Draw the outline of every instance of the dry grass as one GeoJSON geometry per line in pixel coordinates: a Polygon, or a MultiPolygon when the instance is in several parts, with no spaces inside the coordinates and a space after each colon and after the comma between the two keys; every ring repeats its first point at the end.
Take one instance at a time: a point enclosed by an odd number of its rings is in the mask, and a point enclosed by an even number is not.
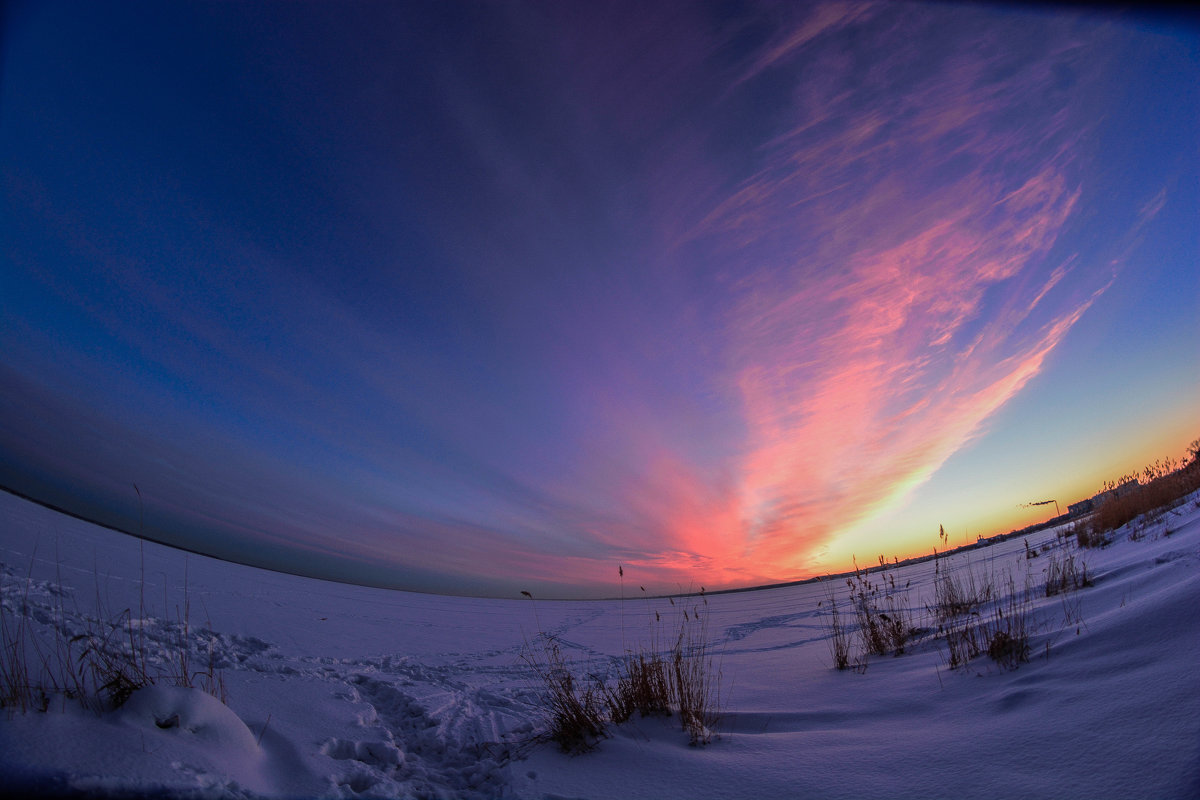
{"type": "Polygon", "coordinates": [[[48,711],[54,699],[78,701],[83,707],[99,711],[114,704],[109,699],[108,683],[116,686],[119,677],[128,675],[132,681],[135,671],[122,665],[118,670],[117,659],[109,657],[109,650],[90,647],[86,635],[71,635],[70,630],[81,623],[90,634],[95,624],[95,618],[69,613],[65,607],[61,579],[48,586],[41,586],[54,598],[49,608],[32,603],[29,596],[36,583],[32,576],[33,565],[36,561],[36,549],[28,572],[21,582],[0,584],[0,593],[5,597],[0,611],[0,705],[11,711],[48,711]]]}
{"type": "Polygon", "coordinates": [[[550,634],[538,633],[536,647],[527,642],[521,657],[534,672],[545,689],[545,706],[549,736],[564,752],[584,752],[590,750],[605,734],[605,720],[603,710],[603,686],[594,680],[579,679],[564,655],[558,638],[550,634]]]}
{"type": "Polygon", "coordinates": [[[46,710],[50,702],[50,691],[54,691],[64,680],[56,666],[63,664],[61,659],[49,660],[31,632],[31,611],[28,601],[28,593],[31,579],[27,577],[25,587],[19,598],[5,597],[0,613],[0,705],[10,710],[17,709],[24,713],[31,709],[46,710]]]}
{"type": "Polygon", "coordinates": [[[1028,661],[1033,598],[1028,579],[1023,589],[1018,589],[1014,578],[1010,573],[1001,592],[989,591],[996,599],[976,610],[946,621],[938,631],[947,646],[947,663],[951,669],[957,669],[978,656],[985,653],[1002,668],[1014,669],[1020,664],[1028,661]]]}
{"type": "Polygon", "coordinates": [[[987,653],[1001,668],[1014,669],[1029,660],[1030,648],[1029,644],[1032,609],[1032,592],[1028,581],[1022,589],[1017,588],[1015,580],[1009,575],[1007,589],[1002,599],[995,605],[990,620],[984,623],[984,637],[987,643],[987,653]]]}
{"type": "Polygon", "coordinates": [[[693,603],[690,613],[686,607],[682,612],[683,618],[670,656],[672,697],[678,709],[684,731],[688,733],[691,745],[707,744],[714,736],[720,716],[720,694],[722,673],[714,661],[709,642],[707,599],[703,599],[704,609],[693,603]]]}
{"type": "Polygon", "coordinates": [[[901,655],[914,632],[907,596],[908,586],[898,588],[891,573],[884,571],[874,575],[856,566],[855,574],[846,580],[858,625],[859,636],[864,652],[877,655],[892,654],[901,655]]]}
{"type": "Polygon", "coordinates": [[[720,716],[720,698],[722,674],[712,652],[708,624],[708,601],[702,588],[699,597],[683,595],[668,599],[669,609],[665,615],[658,610],[652,610],[653,618],[648,635],[649,644],[624,655],[615,684],[607,689],[610,718],[617,723],[625,721],[636,711],[643,716],[666,716],[676,711],[692,745],[708,744],[714,736],[720,716]]]}
{"type": "Polygon", "coordinates": [[[829,644],[834,666],[837,670],[845,670],[851,667],[850,656],[850,641],[842,622],[835,594],[831,587],[826,591],[826,601],[829,605],[830,613],[829,629],[830,633],[829,644]]]}
{"type": "Polygon", "coordinates": [[[185,576],[184,603],[165,645],[155,654],[145,631],[149,621],[144,596],[144,574],[140,589],[138,614],[129,607],[115,613],[108,611],[100,596],[98,573],[96,581],[95,614],[66,609],[61,578],[45,588],[54,599],[48,611],[29,601],[33,585],[32,564],[22,586],[3,585],[4,602],[0,614],[0,705],[12,711],[48,711],[54,699],[71,700],[98,713],[121,706],[137,689],[158,683],[201,689],[225,702],[226,694],[222,673],[217,669],[215,648],[210,640],[205,669],[192,670],[190,603],[185,576]]]}
{"type": "MultiPolygon", "coordinates": [[[[656,621],[649,626],[649,641],[640,645],[636,652],[626,649],[624,617],[624,594],[622,590],[622,647],[624,651],[615,683],[605,688],[611,721],[618,724],[625,722],[636,712],[641,716],[670,716],[673,702],[671,671],[661,643],[662,618],[660,613],[651,608],[649,601],[645,600],[647,617],[652,613],[656,621]]],[[[646,590],[642,587],[643,596],[646,590]]]]}
{"type": "Polygon", "coordinates": [[[1115,494],[1102,502],[1089,520],[1076,528],[1077,542],[1082,547],[1098,547],[1107,544],[1111,532],[1141,517],[1154,521],[1165,511],[1178,504],[1184,497],[1200,488],[1200,460],[1195,456],[1200,450],[1200,438],[1189,447],[1190,460],[1186,462],[1166,458],[1147,466],[1139,475],[1127,475],[1114,482],[1107,482],[1103,489],[1115,494]]]}
{"type": "Polygon", "coordinates": [[[1104,547],[1111,543],[1109,533],[1111,529],[1098,527],[1089,522],[1084,524],[1077,525],[1074,531],[1077,545],[1081,548],[1090,549],[1104,547]]]}
{"type": "Polygon", "coordinates": [[[826,623],[829,631],[829,646],[834,668],[840,670],[853,669],[859,672],[866,671],[868,656],[891,654],[897,656],[902,655],[919,633],[909,603],[909,584],[898,586],[892,573],[888,569],[886,560],[880,556],[880,570],[870,572],[855,565],[855,572],[846,579],[849,600],[854,616],[854,628],[848,628],[839,609],[835,591],[830,587],[818,607],[828,604],[829,610],[826,623]]]}
{"type": "MultiPolygon", "coordinates": [[[[1022,567],[1024,587],[1010,573],[999,587],[993,575],[973,569],[970,564],[950,569],[936,550],[932,602],[924,607],[925,618],[948,649],[948,665],[954,670],[985,653],[1004,669],[1012,669],[1029,660],[1034,595],[1062,596],[1067,622],[1078,630],[1084,624],[1074,592],[1093,585],[1085,560],[1078,554],[1058,551],[1073,539],[1082,549],[1109,544],[1112,531],[1137,519],[1140,525],[1129,533],[1134,541],[1145,538],[1147,527],[1168,517],[1157,535],[1170,536],[1172,532],[1167,512],[1200,488],[1200,438],[1188,447],[1188,457],[1180,462],[1166,458],[1147,467],[1137,476],[1128,476],[1105,485],[1108,497],[1086,521],[1058,532],[1059,541],[1036,549],[1025,539],[1022,564],[1032,565],[1036,559],[1045,558],[1044,585],[1035,588],[1030,566],[1022,567]]],[[[914,626],[907,602],[908,584],[900,588],[880,557],[880,569],[870,573],[858,567],[846,581],[855,624],[845,625],[834,592],[828,591],[818,606],[829,604],[825,618],[833,667],[839,670],[866,665],[867,655],[900,654],[928,629],[914,626]],[[855,645],[861,650],[856,662],[855,645]]],[[[939,528],[940,545],[949,546],[949,536],[939,528]]]]}
{"type": "Polygon", "coordinates": [[[934,603],[926,609],[937,624],[938,634],[946,644],[948,655],[947,663],[951,669],[959,668],[982,653],[988,640],[987,632],[979,622],[981,608],[995,599],[996,592],[993,578],[987,574],[978,575],[969,561],[961,567],[953,568],[935,553],[934,603]]]}
{"type": "MultiPolygon", "coordinates": [[[[226,703],[224,677],[218,669],[214,638],[209,637],[206,668],[193,671],[187,560],[184,564],[183,608],[176,607],[176,622],[165,648],[152,655],[145,628],[152,622],[147,615],[144,543],[139,541],[138,612],[136,618],[131,607],[112,614],[101,598],[98,566],[95,570],[95,614],[83,614],[77,607],[69,613],[65,608],[60,559],[56,556],[55,582],[47,588],[54,600],[48,618],[49,635],[44,632],[47,620],[41,619],[43,633],[36,632],[30,624],[40,613],[29,601],[36,551],[35,547],[19,603],[11,602],[0,582],[0,708],[48,711],[52,697],[78,701],[83,706],[98,712],[119,707],[138,689],[157,683],[203,690],[226,703]]],[[[168,616],[169,603],[164,582],[163,623],[168,616]]],[[[141,490],[134,484],[141,509],[141,490]]]]}
{"type": "Polygon", "coordinates": [[[1059,594],[1072,591],[1092,585],[1091,581],[1088,575],[1086,563],[1081,560],[1077,563],[1074,554],[1069,554],[1064,558],[1060,559],[1052,554],[1048,560],[1046,572],[1045,595],[1049,597],[1059,594]]]}
{"type": "Polygon", "coordinates": [[[611,720],[619,724],[628,720],[635,712],[643,716],[667,716],[671,714],[671,673],[666,660],[657,652],[642,651],[637,653],[627,653],[614,686],[606,686],[605,691],[611,720]]]}
{"type": "Polygon", "coordinates": [[[942,561],[935,553],[934,604],[930,610],[935,619],[940,623],[944,623],[955,618],[972,613],[993,599],[995,592],[993,579],[989,576],[977,576],[969,561],[962,568],[954,568],[943,566],[942,561]]]}
{"type": "Polygon", "coordinates": [[[952,622],[946,625],[941,629],[940,633],[948,649],[948,656],[947,663],[951,669],[956,669],[962,666],[980,654],[981,627],[972,620],[961,622],[952,622]]]}
{"type": "MultiPolygon", "coordinates": [[[[692,746],[707,744],[715,737],[720,717],[722,673],[714,658],[708,627],[707,600],[702,591],[698,597],[667,598],[671,609],[665,616],[655,609],[648,636],[649,643],[627,653],[619,660],[616,679],[608,682],[603,676],[586,674],[566,660],[556,637],[539,633],[533,645],[527,642],[521,657],[532,669],[542,687],[549,738],[567,752],[582,752],[592,749],[606,734],[607,723],[623,724],[636,713],[642,716],[669,716],[676,712],[692,746]]],[[[521,592],[532,600],[530,592],[521,592]]]]}

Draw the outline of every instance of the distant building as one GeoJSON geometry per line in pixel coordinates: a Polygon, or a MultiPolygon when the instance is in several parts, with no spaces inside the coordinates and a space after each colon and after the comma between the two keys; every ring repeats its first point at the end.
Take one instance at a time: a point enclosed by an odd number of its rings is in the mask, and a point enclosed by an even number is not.
{"type": "Polygon", "coordinates": [[[1140,486],[1138,479],[1134,478],[1119,485],[1112,489],[1099,493],[1092,498],[1093,505],[1097,508],[1109,500],[1116,499],[1126,495],[1131,491],[1140,486]]]}
{"type": "Polygon", "coordinates": [[[1091,498],[1083,500],[1068,506],[1068,516],[1075,517],[1092,512],[1109,500],[1121,497],[1140,486],[1139,480],[1133,478],[1111,489],[1098,493],[1091,498]]]}

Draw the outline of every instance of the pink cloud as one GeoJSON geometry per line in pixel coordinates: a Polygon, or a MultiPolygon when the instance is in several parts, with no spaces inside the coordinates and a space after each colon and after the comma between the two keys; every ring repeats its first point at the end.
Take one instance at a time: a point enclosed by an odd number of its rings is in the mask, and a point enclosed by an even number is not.
{"type": "Polygon", "coordinates": [[[1023,270],[1035,270],[1069,216],[1078,196],[1050,165],[998,199],[996,189],[978,180],[966,182],[945,217],[915,226],[906,239],[885,249],[865,246],[847,258],[844,270],[824,279],[750,293],[739,311],[740,389],[749,431],[742,473],[742,499],[747,516],[748,558],[801,570],[813,545],[879,508],[931,474],[1039,370],[1044,359],[1087,306],[1087,301],[1061,310],[1032,334],[1019,334],[1015,327],[1063,276],[1057,269],[1030,299],[1016,280],[1023,270]],[[985,315],[984,300],[993,290],[1008,294],[1003,306],[985,315]]]}
{"type": "Polygon", "coordinates": [[[784,6],[787,11],[800,11],[806,17],[794,26],[780,26],[780,31],[754,60],[739,83],[750,79],[784,60],[818,37],[831,33],[869,16],[876,3],[866,2],[832,2],[799,6],[784,6]]]}
{"type": "MultiPolygon", "coordinates": [[[[1078,57],[1076,44],[1044,42],[1045,51],[1019,66],[1006,55],[1002,31],[948,47],[943,64],[925,65],[913,50],[873,48],[869,30],[861,53],[826,50],[810,19],[766,49],[748,74],[787,63],[834,64],[827,72],[811,69],[796,90],[791,124],[764,146],[761,166],[678,238],[680,248],[700,242],[737,264],[741,274],[726,324],[732,368],[727,380],[740,401],[747,432],[721,524],[691,538],[734,558],[738,571],[784,579],[811,569],[815,555],[836,533],[889,506],[925,480],[982,429],[989,417],[1024,387],[1094,299],[1094,293],[1063,290],[1071,255],[1047,263],[1081,196],[1071,168],[1073,148],[1087,127],[1050,99],[1055,64],[1078,57]]],[[[887,41],[903,40],[889,27],[887,41]]]]}

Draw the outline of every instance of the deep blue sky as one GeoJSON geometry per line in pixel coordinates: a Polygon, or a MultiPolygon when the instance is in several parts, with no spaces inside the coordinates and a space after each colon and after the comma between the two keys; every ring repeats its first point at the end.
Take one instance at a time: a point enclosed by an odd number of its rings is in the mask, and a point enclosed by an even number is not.
{"type": "Polygon", "coordinates": [[[0,91],[0,485],[201,552],[324,577],[441,592],[564,595],[611,592],[619,562],[647,587],[745,585],[843,569],[851,559],[928,550],[939,524],[966,539],[1045,518],[1028,500],[1072,501],[1200,434],[1200,189],[1200,39],[1194,29],[1155,19],[949,4],[196,3],[34,3],[7,7],[0,91]]]}

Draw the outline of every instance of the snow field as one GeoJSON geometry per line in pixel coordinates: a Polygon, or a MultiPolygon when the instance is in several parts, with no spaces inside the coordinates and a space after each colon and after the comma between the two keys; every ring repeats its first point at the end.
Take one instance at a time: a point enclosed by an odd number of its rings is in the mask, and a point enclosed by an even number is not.
{"type": "Polygon", "coordinates": [[[203,692],[159,683],[136,692],[119,710],[98,714],[58,697],[47,713],[0,713],[0,777],[8,789],[96,794],[163,793],[200,797],[859,797],[874,793],[895,797],[1191,797],[1200,794],[1200,693],[1194,666],[1200,651],[1200,504],[1196,495],[1131,542],[1125,529],[1103,550],[1079,550],[1050,530],[1029,539],[1039,556],[1027,559],[1021,538],[949,557],[937,566],[1031,584],[1029,661],[1007,671],[983,654],[954,670],[926,607],[934,601],[935,564],[929,561],[888,570],[922,633],[898,656],[867,656],[864,670],[832,669],[827,592],[833,586],[852,639],[854,624],[844,580],[708,596],[707,624],[722,682],[720,737],[706,747],[690,747],[677,719],[631,718],[587,755],[567,756],[536,738],[543,728],[541,688],[520,656],[539,632],[555,634],[578,674],[614,674],[622,650],[648,644],[655,611],[671,620],[666,599],[561,602],[438,597],[326,583],[183,554],[81,522],[0,494],[2,597],[7,615],[28,614],[30,629],[47,638],[56,624],[75,636],[96,606],[137,609],[151,662],[166,663],[179,648],[185,576],[192,664],[204,668],[210,648],[227,690],[228,707],[203,692]],[[1071,555],[1085,563],[1094,586],[1044,597],[1049,560],[1071,555]]]}

